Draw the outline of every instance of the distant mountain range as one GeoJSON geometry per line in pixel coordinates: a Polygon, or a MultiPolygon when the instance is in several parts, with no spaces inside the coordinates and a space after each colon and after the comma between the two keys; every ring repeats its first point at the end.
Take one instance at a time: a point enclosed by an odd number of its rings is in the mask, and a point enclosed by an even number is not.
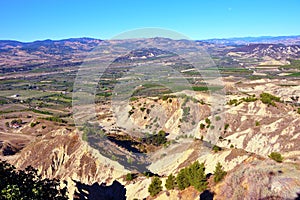
{"type": "MultiPolygon", "coordinates": [[[[154,59],[157,55],[157,60],[162,53],[159,49],[162,47],[167,47],[171,49],[185,48],[189,46],[192,41],[184,40],[172,40],[168,38],[152,38],[129,40],[103,40],[91,38],[72,38],[60,40],[48,40],[29,42],[23,42],[8,40],[0,40],[0,73],[11,73],[21,71],[30,71],[34,72],[38,71],[53,70],[57,68],[72,68],[81,64],[87,57],[94,48],[101,46],[107,48],[111,54],[106,55],[111,56],[118,52],[122,51],[122,47],[129,47],[134,44],[147,44],[157,47],[148,49],[140,49],[115,61],[122,61],[131,60],[136,58],[149,59],[154,59]]],[[[300,59],[300,36],[282,36],[278,37],[251,37],[239,38],[221,39],[201,40],[195,41],[196,46],[193,46],[194,50],[206,50],[212,57],[216,58],[215,61],[218,66],[232,67],[241,66],[253,66],[261,64],[272,64],[281,65],[288,64],[291,59],[300,59]]]]}
{"type": "MultiPolygon", "coordinates": [[[[300,44],[300,35],[296,35],[294,36],[271,36],[249,37],[244,37],[222,38],[215,38],[203,40],[197,40],[195,41],[201,42],[205,42],[217,44],[232,45],[238,45],[253,44],[257,43],[264,44],[283,44],[287,45],[300,44]]],[[[37,46],[46,44],[51,45],[57,43],[73,42],[86,43],[98,43],[104,40],[93,38],[84,37],[80,38],[72,38],[57,40],[45,39],[47,40],[38,40],[31,42],[24,42],[13,40],[0,40],[0,48],[6,46],[6,45],[13,46],[21,46],[28,47],[37,45],[37,46]]]]}
{"type": "Polygon", "coordinates": [[[252,37],[231,38],[217,39],[219,38],[214,39],[202,40],[207,42],[216,44],[233,45],[241,45],[257,43],[272,44],[283,44],[287,45],[300,44],[300,37],[299,35],[297,36],[278,36],[274,37],[272,36],[252,37]]]}

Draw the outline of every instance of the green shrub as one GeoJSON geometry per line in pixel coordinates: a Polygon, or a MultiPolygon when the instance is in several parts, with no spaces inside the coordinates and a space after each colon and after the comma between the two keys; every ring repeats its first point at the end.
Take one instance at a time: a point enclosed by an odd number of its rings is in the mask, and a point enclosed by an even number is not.
{"type": "Polygon", "coordinates": [[[222,150],[221,147],[220,147],[216,145],[214,145],[212,149],[215,153],[222,150]]]}
{"type": "Polygon", "coordinates": [[[260,122],[258,121],[256,121],[255,124],[255,126],[260,126],[260,122]]]}
{"type": "Polygon", "coordinates": [[[154,177],[150,185],[149,186],[148,191],[152,197],[157,195],[158,193],[162,191],[162,182],[158,177],[154,177]]]}
{"type": "Polygon", "coordinates": [[[211,123],[210,119],[208,118],[205,119],[206,124],[210,125],[211,123]]]}
{"type": "Polygon", "coordinates": [[[257,100],[257,97],[256,99],[255,95],[251,96],[245,98],[242,98],[242,101],[247,102],[253,102],[257,100]]]}
{"type": "Polygon", "coordinates": [[[281,163],[283,160],[283,158],[281,154],[277,152],[273,152],[269,155],[269,159],[270,158],[276,161],[277,162],[281,163]]]}
{"type": "Polygon", "coordinates": [[[216,121],[220,121],[221,119],[221,117],[220,116],[216,116],[215,119],[216,121]]]}
{"type": "Polygon", "coordinates": [[[201,123],[200,125],[200,129],[203,130],[205,128],[205,124],[201,123]]]}
{"type": "Polygon", "coordinates": [[[168,100],[169,97],[167,96],[162,96],[162,100],[164,101],[168,100]]]}
{"type": "Polygon", "coordinates": [[[126,181],[132,181],[134,179],[134,175],[132,173],[128,173],[126,176],[126,181]]]}
{"type": "Polygon", "coordinates": [[[129,117],[134,113],[133,109],[129,111],[128,112],[129,117]]]}
{"type": "Polygon", "coordinates": [[[229,124],[226,123],[224,127],[225,131],[229,128],[229,124]]]}
{"type": "Polygon", "coordinates": [[[139,99],[136,97],[132,97],[131,96],[130,101],[135,101],[139,99]]]}
{"type": "Polygon", "coordinates": [[[82,137],[83,142],[84,141],[88,141],[88,137],[87,132],[83,132],[82,137]]]}
{"type": "Polygon", "coordinates": [[[300,108],[298,108],[297,113],[300,114],[300,108]]]}
{"type": "Polygon", "coordinates": [[[30,125],[30,127],[34,127],[39,124],[41,123],[38,121],[35,122],[32,122],[30,125]]]}
{"type": "Polygon", "coordinates": [[[230,101],[226,104],[230,105],[234,105],[237,106],[238,104],[238,100],[236,99],[231,99],[233,100],[228,100],[230,101]]]}

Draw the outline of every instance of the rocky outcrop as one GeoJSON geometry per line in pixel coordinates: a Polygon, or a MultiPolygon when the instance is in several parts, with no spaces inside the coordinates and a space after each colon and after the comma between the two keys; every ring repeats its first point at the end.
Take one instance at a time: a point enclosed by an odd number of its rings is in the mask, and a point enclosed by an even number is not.
{"type": "Polygon", "coordinates": [[[260,160],[255,160],[251,162],[245,162],[238,167],[231,171],[226,177],[224,181],[215,188],[215,195],[214,199],[218,200],[225,199],[231,199],[235,200],[242,199],[248,200],[253,199],[296,199],[300,189],[300,178],[299,176],[300,172],[298,167],[299,163],[297,165],[286,163],[282,164],[269,160],[262,161],[260,160]]]}
{"type": "Polygon", "coordinates": [[[13,161],[14,165],[19,168],[24,168],[30,165],[38,169],[39,173],[44,177],[51,178],[57,178],[63,180],[67,180],[70,194],[71,197],[74,192],[76,185],[74,181],[90,185],[97,183],[104,183],[109,185],[116,179],[127,173],[126,171],[122,166],[115,162],[104,157],[98,152],[90,147],[84,142],[81,139],[77,132],[71,132],[65,129],[59,129],[59,130],[48,133],[25,147],[17,156],[13,161]]]}

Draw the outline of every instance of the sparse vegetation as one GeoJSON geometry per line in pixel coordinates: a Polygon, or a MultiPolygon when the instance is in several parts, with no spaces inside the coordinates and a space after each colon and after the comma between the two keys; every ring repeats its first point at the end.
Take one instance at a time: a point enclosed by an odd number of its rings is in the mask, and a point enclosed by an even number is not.
{"type": "Polygon", "coordinates": [[[229,100],[227,104],[229,105],[233,105],[236,106],[244,102],[254,102],[258,99],[254,96],[256,95],[251,95],[253,96],[244,97],[238,100],[239,99],[233,99],[229,100]]]}
{"type": "Polygon", "coordinates": [[[30,109],[32,112],[40,114],[48,115],[52,115],[54,114],[48,111],[39,110],[35,109],[30,109]]]}
{"type": "Polygon", "coordinates": [[[42,118],[45,120],[46,120],[59,123],[66,123],[68,122],[58,117],[54,116],[49,116],[51,117],[42,118]]]}
{"type": "Polygon", "coordinates": [[[181,108],[183,109],[182,119],[184,122],[188,122],[189,120],[190,111],[190,107],[185,107],[181,108]]]}
{"type": "Polygon", "coordinates": [[[220,116],[216,116],[215,119],[216,121],[220,121],[221,119],[221,117],[220,116]]]}

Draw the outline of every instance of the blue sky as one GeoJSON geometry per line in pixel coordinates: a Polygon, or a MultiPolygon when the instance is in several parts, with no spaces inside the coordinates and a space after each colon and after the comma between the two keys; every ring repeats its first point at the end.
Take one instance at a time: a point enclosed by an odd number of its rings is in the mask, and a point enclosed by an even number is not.
{"type": "Polygon", "coordinates": [[[29,41],[47,39],[59,39],[75,37],[90,37],[102,39],[108,39],[122,32],[137,28],[154,27],[170,29],[181,33],[193,39],[223,38],[247,36],[258,36],[269,35],[273,36],[286,35],[300,35],[300,25],[299,21],[300,17],[300,0],[217,0],[179,1],[150,0],[146,1],[140,0],[34,0],[0,0],[0,40],[7,39],[25,41],[29,41]]]}

